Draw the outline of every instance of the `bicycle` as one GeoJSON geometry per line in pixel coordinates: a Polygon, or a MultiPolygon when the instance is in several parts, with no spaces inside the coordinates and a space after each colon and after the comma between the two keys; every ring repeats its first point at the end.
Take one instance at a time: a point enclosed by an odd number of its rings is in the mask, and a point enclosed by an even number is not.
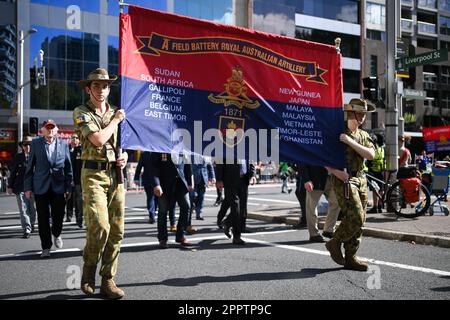
{"type": "Polygon", "coordinates": [[[368,184],[370,184],[373,188],[374,193],[380,198],[383,204],[386,204],[386,208],[388,212],[394,212],[397,216],[407,218],[414,218],[425,214],[431,206],[431,197],[428,188],[421,182],[419,186],[418,197],[417,201],[407,203],[405,199],[404,191],[401,187],[399,179],[392,184],[389,182],[391,174],[390,172],[387,183],[369,174],[366,174],[368,184]],[[377,182],[383,186],[384,193],[380,195],[380,188],[376,182],[377,182]]]}

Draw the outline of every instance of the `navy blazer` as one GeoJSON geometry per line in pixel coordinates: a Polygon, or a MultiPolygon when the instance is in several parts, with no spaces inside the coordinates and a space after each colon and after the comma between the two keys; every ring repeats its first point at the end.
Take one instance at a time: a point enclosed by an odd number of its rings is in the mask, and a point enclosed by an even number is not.
{"type": "Polygon", "coordinates": [[[305,183],[311,180],[314,186],[314,190],[324,190],[327,180],[328,176],[328,172],[325,167],[320,166],[304,165],[300,165],[300,167],[303,183],[305,183]]]}
{"type": "Polygon", "coordinates": [[[240,175],[241,163],[223,164],[216,164],[215,170],[216,180],[219,181],[223,181],[225,188],[230,187],[241,187],[243,181],[247,187],[248,186],[251,178],[256,175],[256,170],[254,165],[246,161],[246,173],[242,178],[240,175]]]}
{"type": "Polygon", "coordinates": [[[10,165],[10,176],[8,180],[8,187],[11,188],[14,194],[19,194],[24,191],[24,178],[27,165],[27,161],[26,158],[25,153],[21,152],[16,154],[13,159],[10,165]]]}
{"type": "Polygon", "coordinates": [[[190,164],[186,164],[183,158],[175,165],[171,158],[171,154],[167,153],[151,153],[150,159],[151,167],[150,169],[151,173],[151,183],[153,188],[157,186],[161,186],[163,192],[167,193],[174,192],[175,190],[177,178],[180,178],[183,183],[186,192],[189,192],[188,187],[192,187],[192,170],[190,164]]]}
{"type": "Polygon", "coordinates": [[[147,151],[141,153],[141,155],[137,165],[135,173],[134,178],[135,181],[139,181],[139,180],[141,173],[143,167],[144,171],[142,175],[142,185],[145,187],[151,187],[152,185],[151,181],[152,177],[151,172],[151,152],[147,151]]]}
{"type": "Polygon", "coordinates": [[[72,188],[71,186],[73,177],[69,148],[67,141],[57,138],[55,148],[56,156],[56,160],[53,161],[48,158],[45,146],[45,138],[43,137],[32,140],[29,160],[25,174],[24,191],[31,191],[34,193],[39,195],[44,194],[52,188],[53,192],[57,194],[63,194],[66,192],[71,192],[72,188]]]}
{"type": "Polygon", "coordinates": [[[194,160],[192,165],[192,169],[194,180],[194,184],[197,185],[207,185],[209,181],[210,180],[215,179],[215,174],[212,166],[211,163],[207,163],[203,157],[199,158],[194,156],[194,160]],[[195,162],[196,159],[198,163],[195,162]]]}

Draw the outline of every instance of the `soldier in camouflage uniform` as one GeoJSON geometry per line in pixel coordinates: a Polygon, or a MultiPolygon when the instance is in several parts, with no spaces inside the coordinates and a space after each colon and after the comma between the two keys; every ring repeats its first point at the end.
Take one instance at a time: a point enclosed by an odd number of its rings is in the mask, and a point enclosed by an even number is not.
{"type": "Polygon", "coordinates": [[[362,99],[351,99],[349,104],[345,105],[344,109],[347,113],[347,127],[345,133],[340,134],[340,141],[346,144],[346,171],[340,170],[333,168],[326,168],[333,174],[332,179],[338,202],[344,216],[332,239],[326,243],[326,247],[335,262],[342,265],[347,269],[362,271],[368,270],[368,265],[356,258],[356,253],[359,247],[362,237],[362,228],[365,221],[365,217],[368,195],[367,181],[363,171],[364,165],[364,159],[373,160],[375,153],[374,146],[369,134],[365,131],[359,128],[363,124],[367,112],[371,112],[375,111],[375,106],[362,99]],[[344,244],[345,254],[345,259],[342,255],[341,248],[342,243],[344,244]]]}
{"type": "Polygon", "coordinates": [[[118,76],[110,77],[105,69],[98,68],[89,74],[87,80],[81,80],[77,83],[91,96],[88,102],[74,109],[73,116],[75,128],[81,140],[82,148],[81,158],[82,162],[81,181],[83,197],[83,211],[86,227],[86,243],[83,254],[84,263],[80,289],[86,294],[93,294],[95,289],[95,275],[98,262],[102,260],[99,274],[102,278],[100,293],[108,298],[116,299],[124,297],[124,292],[116,286],[113,279],[116,274],[120,245],[124,235],[124,214],[125,196],[124,185],[118,183],[118,178],[116,172],[116,166],[123,168],[126,164],[128,154],[124,153],[117,158],[117,139],[118,125],[125,117],[124,111],[110,105],[107,101],[110,90],[110,85],[118,76]]]}

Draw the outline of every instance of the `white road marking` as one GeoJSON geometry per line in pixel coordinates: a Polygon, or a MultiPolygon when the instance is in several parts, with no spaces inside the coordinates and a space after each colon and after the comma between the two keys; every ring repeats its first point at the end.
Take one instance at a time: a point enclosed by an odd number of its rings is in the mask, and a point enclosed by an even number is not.
{"type": "MultiPolygon", "coordinates": [[[[253,200],[269,202],[280,203],[293,204],[298,204],[296,205],[300,204],[296,201],[280,200],[276,199],[258,198],[252,197],[248,197],[248,200],[253,200]]],[[[217,198],[217,196],[211,195],[206,195],[205,193],[205,197],[216,198],[217,198]]]]}
{"type": "MultiPolygon", "coordinates": [[[[20,230],[23,228],[19,225],[16,225],[12,226],[6,226],[0,227],[0,231],[3,230],[16,230],[16,229],[20,230]]],[[[144,217],[125,217],[124,221],[141,220],[146,220],[149,218],[146,216],[142,216],[144,217]]],[[[63,222],[63,226],[72,225],[76,225],[76,222],[63,222]]]]}
{"type": "MultiPolygon", "coordinates": [[[[360,259],[369,263],[374,264],[383,265],[396,268],[434,274],[440,276],[450,276],[450,272],[448,271],[409,265],[366,258],[360,257],[360,259]]],[[[288,245],[283,245],[255,239],[251,239],[246,236],[246,237],[242,239],[249,243],[253,243],[268,246],[295,251],[321,255],[324,256],[330,256],[328,251],[312,249],[303,247],[288,245]]],[[[30,252],[7,254],[0,255],[0,259],[9,258],[29,256],[40,254],[43,251],[36,251],[34,252],[30,252]]],[[[121,248],[127,248],[147,246],[157,245],[159,241],[148,241],[150,242],[145,242],[122,244],[121,248]]],[[[214,236],[189,238],[193,243],[206,240],[229,240],[223,235],[218,235],[214,236]]],[[[297,232],[297,230],[282,230],[280,231],[272,231],[253,233],[249,236],[255,236],[279,234],[286,233],[297,232]]],[[[79,252],[83,249],[75,248],[68,248],[52,251],[50,252],[54,253],[79,252]]],[[[170,240],[169,243],[175,243],[175,240],[170,240]]]]}
{"type": "Polygon", "coordinates": [[[18,211],[16,212],[9,212],[1,213],[4,215],[17,215],[21,213],[18,211]]]}
{"type": "MultiPolygon", "coordinates": [[[[43,253],[41,251],[33,251],[35,252],[12,253],[0,255],[0,259],[16,257],[32,256],[43,253]]],[[[220,240],[229,239],[224,235],[222,234],[220,235],[204,237],[199,237],[189,238],[189,240],[194,242],[198,241],[209,240],[220,240]]],[[[143,242],[123,244],[122,243],[121,248],[141,247],[142,246],[156,245],[160,242],[156,241],[152,241],[148,242],[143,242]]],[[[259,235],[276,234],[294,232],[297,230],[282,230],[280,231],[264,232],[254,233],[251,235],[259,235]]],[[[82,249],[76,248],[68,248],[66,249],[52,250],[51,253],[58,253],[75,252],[82,251],[82,249]]],[[[175,240],[169,240],[168,243],[175,243],[175,240]]],[[[126,240],[126,234],[125,237],[126,240]]]]}
{"type": "MultiPolygon", "coordinates": [[[[450,272],[446,271],[428,268],[420,267],[409,265],[384,261],[367,258],[358,257],[363,261],[373,264],[384,265],[396,268],[417,271],[425,273],[431,273],[440,276],[450,276],[450,272]]],[[[242,238],[246,241],[250,243],[256,243],[279,248],[309,253],[329,256],[330,255],[328,251],[316,250],[307,248],[288,245],[284,245],[276,244],[270,242],[259,240],[244,238],[242,238]]]]}

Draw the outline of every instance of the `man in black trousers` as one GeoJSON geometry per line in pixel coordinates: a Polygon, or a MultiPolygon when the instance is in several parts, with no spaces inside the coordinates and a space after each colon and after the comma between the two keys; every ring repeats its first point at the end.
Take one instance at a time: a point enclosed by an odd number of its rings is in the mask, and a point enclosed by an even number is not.
{"type": "Polygon", "coordinates": [[[43,122],[42,132],[45,135],[32,141],[30,155],[24,177],[24,186],[25,196],[29,199],[35,197],[38,220],[39,233],[41,241],[42,251],[41,258],[50,258],[50,249],[54,243],[57,248],[63,248],[63,242],[61,236],[65,211],[65,204],[71,192],[71,187],[73,176],[68,143],[57,137],[58,129],[54,120],[50,119],[43,122]],[[51,215],[52,220],[52,224],[51,228],[49,221],[51,215]],[[53,243],[51,238],[53,234],[53,243]]]}
{"type": "Polygon", "coordinates": [[[246,230],[247,207],[248,189],[249,184],[255,184],[256,180],[255,175],[256,173],[254,165],[250,164],[246,160],[241,160],[236,163],[226,163],[224,159],[223,164],[217,164],[215,169],[216,171],[216,186],[219,188],[225,188],[225,198],[224,202],[228,203],[231,209],[231,214],[226,218],[222,222],[225,235],[231,239],[230,230],[232,227],[233,237],[233,244],[240,245],[245,245],[245,241],[241,240],[241,232],[246,230]]]}
{"type": "Polygon", "coordinates": [[[191,245],[184,236],[188,222],[188,216],[190,208],[189,192],[193,192],[192,173],[191,165],[183,155],[173,155],[166,153],[156,153],[152,152],[150,156],[150,162],[151,182],[153,187],[153,191],[158,200],[159,205],[158,220],[158,232],[159,248],[164,249],[168,247],[167,242],[168,238],[167,227],[167,215],[175,200],[180,207],[180,211],[177,228],[175,241],[183,247],[186,247],[191,245]]]}

